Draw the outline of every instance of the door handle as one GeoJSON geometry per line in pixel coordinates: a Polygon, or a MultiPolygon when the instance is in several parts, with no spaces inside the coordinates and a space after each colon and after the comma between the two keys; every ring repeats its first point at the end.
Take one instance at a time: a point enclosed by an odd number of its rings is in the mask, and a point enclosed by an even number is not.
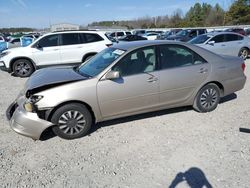
{"type": "Polygon", "coordinates": [[[207,73],[208,71],[209,70],[205,68],[201,68],[199,71],[199,73],[204,74],[202,73],[207,73]]]}
{"type": "Polygon", "coordinates": [[[227,46],[224,44],[220,45],[223,46],[227,46]]]}
{"type": "Polygon", "coordinates": [[[159,79],[156,77],[149,77],[151,78],[147,79],[147,82],[155,82],[159,79]]]}

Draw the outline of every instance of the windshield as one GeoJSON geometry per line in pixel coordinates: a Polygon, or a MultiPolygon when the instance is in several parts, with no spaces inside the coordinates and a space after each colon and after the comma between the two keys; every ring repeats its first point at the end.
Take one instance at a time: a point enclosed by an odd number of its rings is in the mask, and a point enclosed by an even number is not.
{"type": "Polygon", "coordinates": [[[189,33],[188,32],[187,30],[184,30],[180,31],[175,35],[180,36],[185,36],[189,33]]]}
{"type": "Polygon", "coordinates": [[[111,64],[125,52],[125,51],[119,49],[113,48],[106,48],[106,49],[96,55],[91,59],[85,63],[84,63],[78,68],[78,72],[83,75],[86,76],[93,77],[99,74],[100,73],[111,64]]]}
{"type": "Polygon", "coordinates": [[[189,41],[189,43],[194,44],[202,44],[207,41],[207,40],[211,38],[211,36],[207,35],[200,35],[198,36],[193,39],[189,41]]]}

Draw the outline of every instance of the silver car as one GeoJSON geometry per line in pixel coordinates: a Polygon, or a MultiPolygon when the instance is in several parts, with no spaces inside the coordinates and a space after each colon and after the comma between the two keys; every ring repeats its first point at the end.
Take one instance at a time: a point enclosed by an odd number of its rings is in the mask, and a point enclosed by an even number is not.
{"type": "Polygon", "coordinates": [[[182,106],[191,106],[199,112],[209,112],[215,109],[219,102],[221,97],[228,95],[242,89],[246,81],[246,77],[244,74],[245,65],[242,59],[237,57],[222,57],[197,46],[189,44],[177,42],[155,41],[139,41],[128,43],[122,43],[106,49],[95,56],[78,67],[65,67],[49,68],[36,71],[29,79],[26,83],[24,88],[14,102],[7,110],[7,116],[10,121],[11,128],[16,132],[34,139],[39,139],[43,132],[47,129],[51,127],[54,133],[59,136],[66,139],[72,139],[81,137],[87,134],[92,125],[98,122],[121,117],[164,109],[182,106]]]}
{"type": "Polygon", "coordinates": [[[250,38],[236,33],[228,32],[213,32],[215,33],[210,33],[201,35],[189,41],[189,43],[198,45],[215,53],[222,55],[229,55],[242,57],[245,60],[250,54],[250,38]]]}

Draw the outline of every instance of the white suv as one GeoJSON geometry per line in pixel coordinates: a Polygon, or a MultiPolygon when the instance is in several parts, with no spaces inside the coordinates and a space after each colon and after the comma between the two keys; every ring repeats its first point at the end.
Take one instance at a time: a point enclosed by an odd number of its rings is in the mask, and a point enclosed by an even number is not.
{"type": "Polygon", "coordinates": [[[57,65],[69,65],[80,64],[104,49],[112,45],[112,42],[106,37],[104,33],[100,32],[92,31],[65,31],[61,32],[58,32],[46,34],[29,45],[25,47],[9,49],[0,54],[0,68],[16,75],[20,77],[27,77],[31,75],[35,70],[46,66],[57,65]]]}

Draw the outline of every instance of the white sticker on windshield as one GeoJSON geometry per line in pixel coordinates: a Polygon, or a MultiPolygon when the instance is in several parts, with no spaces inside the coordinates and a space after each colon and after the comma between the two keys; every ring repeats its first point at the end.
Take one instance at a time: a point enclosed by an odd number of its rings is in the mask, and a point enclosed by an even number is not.
{"type": "Polygon", "coordinates": [[[116,49],[113,53],[117,54],[118,55],[122,55],[125,51],[118,49],[116,49]]]}

